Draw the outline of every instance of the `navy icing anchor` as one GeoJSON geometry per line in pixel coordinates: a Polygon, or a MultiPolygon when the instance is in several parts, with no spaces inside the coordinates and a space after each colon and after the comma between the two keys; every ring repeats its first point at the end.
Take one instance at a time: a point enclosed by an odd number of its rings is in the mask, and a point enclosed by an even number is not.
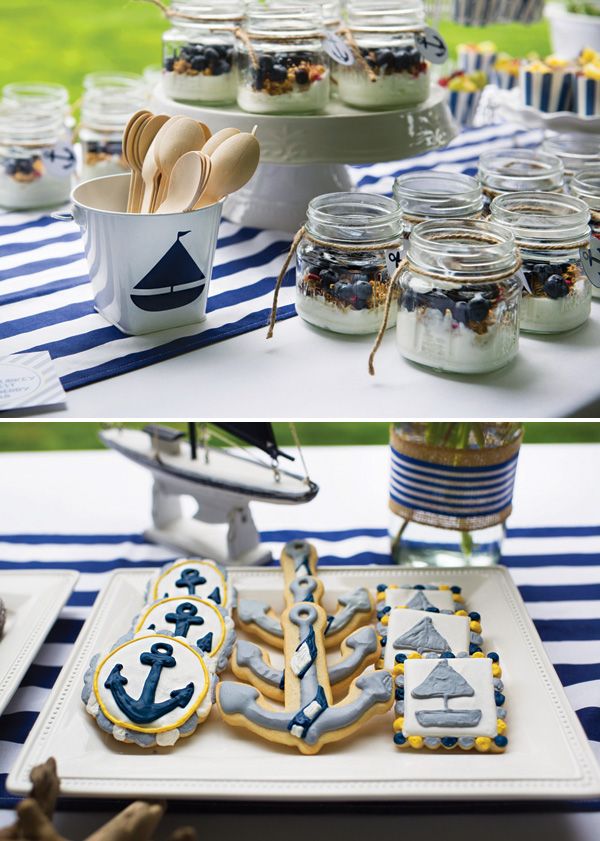
{"type": "Polygon", "coordinates": [[[177,606],[176,611],[166,614],[165,619],[167,622],[175,624],[175,636],[187,637],[190,626],[195,625],[200,625],[204,624],[204,618],[197,616],[198,608],[190,602],[186,602],[177,606]]]}
{"type": "Polygon", "coordinates": [[[188,595],[195,595],[196,587],[206,584],[206,580],[195,568],[188,568],[183,570],[179,579],[175,583],[175,587],[187,587],[188,591],[188,595]]]}
{"type": "Polygon", "coordinates": [[[158,684],[163,668],[173,668],[176,664],[176,659],[172,656],[173,646],[167,643],[154,643],[149,652],[143,652],[140,656],[140,662],[151,667],[143,687],[140,697],[136,699],[131,698],[124,688],[129,680],[121,674],[122,664],[115,664],[104,685],[110,690],[119,709],[133,722],[140,725],[149,724],[178,707],[185,708],[194,694],[194,683],[190,682],[186,687],[170,692],[170,699],[158,703],[154,701],[158,684]]]}

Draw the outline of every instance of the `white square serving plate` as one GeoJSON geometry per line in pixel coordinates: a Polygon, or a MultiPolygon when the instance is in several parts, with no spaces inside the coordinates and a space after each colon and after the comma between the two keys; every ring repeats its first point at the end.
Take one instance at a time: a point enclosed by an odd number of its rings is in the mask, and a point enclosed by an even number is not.
{"type": "MultiPolygon", "coordinates": [[[[377,584],[454,583],[461,586],[469,609],[481,612],[486,649],[500,652],[506,698],[509,745],[506,754],[411,752],[396,749],[392,739],[393,712],[374,718],[351,739],[324,747],[319,755],[305,756],[289,748],[264,741],[249,732],[223,724],[216,709],[194,735],[169,748],[149,750],[118,743],[99,729],[79,699],[85,671],[93,654],[106,649],[129,628],[132,617],[142,605],[144,589],[152,570],[116,571],[101,594],[53,690],[9,776],[6,787],[16,794],[28,793],[30,768],[53,755],[57,760],[63,795],[73,796],[293,800],[538,799],[587,798],[600,795],[600,772],[584,734],[506,568],[419,570],[390,567],[326,567],[319,570],[326,589],[325,608],[333,609],[338,596],[361,585],[374,590],[377,584]]],[[[235,569],[231,572],[240,597],[264,598],[278,611],[283,605],[280,569],[235,569]]]]}
{"type": "Polygon", "coordinates": [[[0,644],[0,714],[4,711],[41,646],[74,587],[79,575],[76,571],[60,570],[28,570],[19,571],[0,571],[0,596],[5,604],[7,612],[6,624],[0,644]]]}

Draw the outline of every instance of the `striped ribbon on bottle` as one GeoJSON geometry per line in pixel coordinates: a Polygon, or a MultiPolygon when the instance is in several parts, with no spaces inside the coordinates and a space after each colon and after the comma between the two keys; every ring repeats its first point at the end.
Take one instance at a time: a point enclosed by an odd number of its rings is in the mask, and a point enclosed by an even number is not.
{"type": "Polygon", "coordinates": [[[504,522],[511,512],[513,491],[521,437],[504,446],[478,449],[453,449],[433,446],[405,439],[392,430],[391,437],[391,467],[389,508],[403,519],[440,528],[469,531],[485,528],[504,522]]]}

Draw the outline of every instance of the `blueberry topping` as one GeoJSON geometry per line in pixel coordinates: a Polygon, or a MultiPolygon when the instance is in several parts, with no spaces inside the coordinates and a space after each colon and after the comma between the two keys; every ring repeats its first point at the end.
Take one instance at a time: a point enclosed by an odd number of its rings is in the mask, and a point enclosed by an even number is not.
{"type": "Polygon", "coordinates": [[[253,69],[253,85],[256,90],[262,90],[264,85],[265,75],[263,71],[259,68],[253,69]]]}
{"type": "Polygon", "coordinates": [[[319,275],[323,288],[329,288],[337,282],[337,275],[333,270],[329,269],[321,270],[319,275]]]}
{"type": "Polygon", "coordinates": [[[212,76],[218,76],[223,75],[229,73],[231,68],[228,62],[222,59],[212,65],[212,76]]]}
{"type": "Polygon", "coordinates": [[[296,70],[295,75],[295,79],[298,85],[305,85],[309,83],[309,74],[306,68],[301,67],[296,70]]]}
{"type": "Polygon", "coordinates": [[[205,57],[201,55],[193,57],[190,62],[192,69],[196,70],[200,72],[206,69],[207,65],[207,61],[205,57]]]}
{"type": "Polygon", "coordinates": [[[260,55],[259,64],[260,68],[266,72],[268,72],[272,69],[273,65],[273,58],[269,55],[260,55]]]}
{"type": "Polygon", "coordinates": [[[401,304],[404,309],[409,312],[413,312],[417,305],[417,296],[412,289],[407,289],[402,296],[401,304]]]}
{"type": "Polygon", "coordinates": [[[358,299],[362,301],[366,301],[370,299],[372,295],[372,288],[369,282],[365,280],[359,280],[354,283],[354,293],[358,299]]]}
{"type": "Polygon", "coordinates": [[[284,65],[280,64],[274,64],[272,68],[270,73],[270,77],[272,81],[277,83],[284,82],[287,78],[287,69],[284,65]]]}
{"type": "Polygon", "coordinates": [[[393,67],[394,63],[394,55],[392,51],[388,49],[381,49],[377,50],[375,59],[376,63],[379,67],[393,67]]]}
{"type": "Polygon", "coordinates": [[[481,323],[487,318],[490,307],[489,303],[482,295],[475,295],[471,301],[467,304],[467,312],[468,320],[477,323],[481,323]]]}
{"type": "Polygon", "coordinates": [[[566,296],[569,292],[569,286],[561,275],[557,274],[552,274],[544,281],[544,292],[552,299],[558,299],[566,296]]]}
{"type": "Polygon", "coordinates": [[[210,62],[218,60],[220,57],[218,51],[213,47],[206,47],[204,50],[204,55],[206,60],[210,62]]]}
{"type": "Polygon", "coordinates": [[[353,285],[344,281],[337,281],[333,288],[333,294],[341,300],[350,301],[353,296],[353,285]]]}
{"type": "Polygon", "coordinates": [[[171,57],[164,60],[164,67],[168,72],[172,71],[174,66],[175,60],[173,57],[171,57]]]}

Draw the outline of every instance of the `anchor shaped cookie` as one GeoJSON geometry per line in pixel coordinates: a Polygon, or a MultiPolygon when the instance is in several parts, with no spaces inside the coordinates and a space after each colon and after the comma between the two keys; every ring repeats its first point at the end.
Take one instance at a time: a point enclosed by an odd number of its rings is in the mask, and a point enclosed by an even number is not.
{"type": "MultiPolygon", "coordinates": [[[[331,620],[320,605],[307,601],[294,604],[283,612],[281,619],[285,665],[283,678],[284,710],[278,709],[264,700],[255,686],[240,683],[222,682],[217,689],[217,703],[224,719],[229,725],[244,727],[268,740],[296,747],[304,754],[316,754],[324,744],[342,739],[356,730],[373,715],[384,712],[393,704],[393,680],[388,671],[367,671],[352,682],[348,695],[340,702],[333,704],[330,678],[325,651],[325,634],[331,620]]],[[[262,668],[268,666],[263,657],[262,664],[249,666],[250,661],[247,656],[242,667],[238,660],[238,667],[248,669],[248,676],[274,690],[279,676],[278,670],[262,668]]]]}
{"type": "MultiPolygon", "coordinates": [[[[317,576],[318,557],[314,546],[303,540],[295,540],[287,543],[282,553],[280,560],[284,578],[284,596],[287,608],[299,602],[309,602],[320,605],[324,594],[324,584],[317,576]]],[[[336,647],[353,631],[370,621],[374,603],[366,588],[359,588],[354,591],[338,598],[338,611],[333,615],[328,615],[324,633],[324,642],[326,649],[336,647]]],[[[279,649],[283,648],[284,638],[282,623],[267,603],[252,599],[239,599],[237,606],[237,623],[243,629],[279,649]]]]}

